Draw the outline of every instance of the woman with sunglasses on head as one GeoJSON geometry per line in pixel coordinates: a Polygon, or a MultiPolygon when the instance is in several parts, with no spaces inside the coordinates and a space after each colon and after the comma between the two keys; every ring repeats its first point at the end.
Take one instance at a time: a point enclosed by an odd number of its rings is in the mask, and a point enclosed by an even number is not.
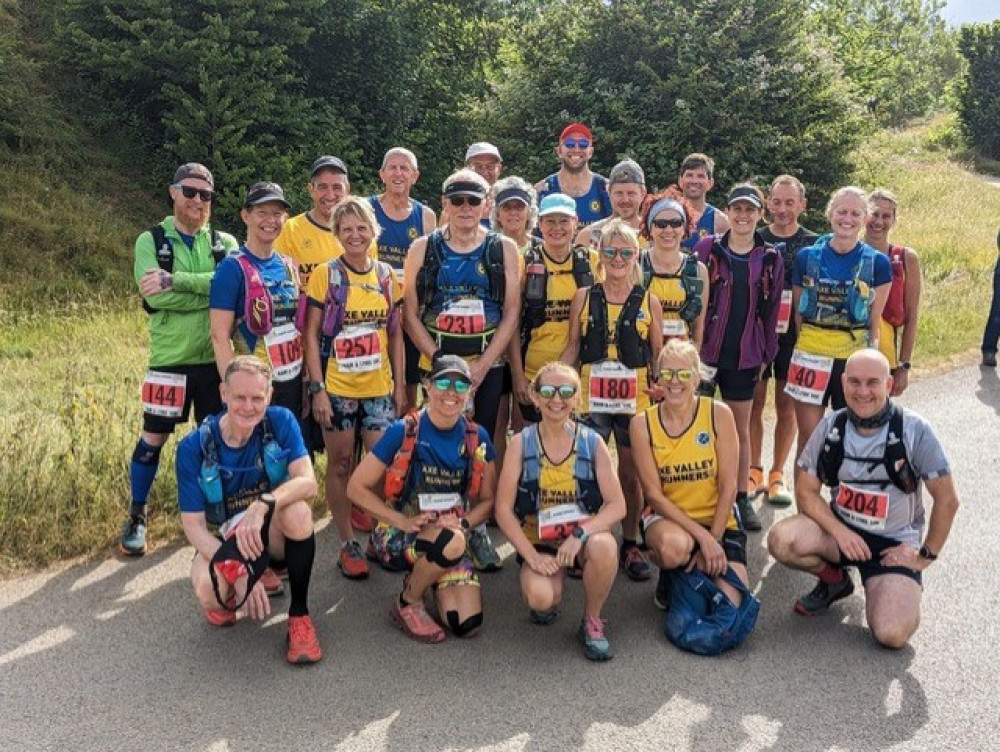
{"type": "Polygon", "coordinates": [[[443,624],[457,637],[474,636],[482,624],[482,604],[478,577],[465,550],[471,530],[488,519],[492,506],[496,480],[493,447],[487,430],[469,421],[464,414],[466,401],[473,384],[469,363],[456,355],[443,355],[436,359],[424,381],[426,408],[394,423],[353,472],[346,491],[350,500],[378,520],[369,545],[369,555],[389,571],[408,571],[401,594],[392,601],[391,618],[409,637],[422,642],[441,642],[445,637],[443,624]],[[439,621],[434,621],[425,610],[424,595],[433,589],[439,621]]]}
{"type": "MultiPolygon", "coordinates": [[[[420,369],[425,373],[431,369],[435,359],[443,354],[458,355],[466,360],[471,375],[475,422],[493,432],[503,387],[503,361],[508,346],[517,329],[519,312],[518,253],[512,240],[482,227],[480,223],[481,207],[489,188],[485,180],[472,170],[462,168],[443,182],[442,201],[448,204],[448,224],[413,243],[408,252],[404,267],[404,324],[414,343],[421,352],[420,369]]],[[[475,565],[482,571],[496,571],[503,565],[491,543],[485,525],[473,532],[470,543],[475,565]]]]}
{"type": "Polygon", "coordinates": [[[706,389],[710,395],[718,388],[724,401],[733,412],[739,438],[737,507],[743,527],[748,530],[760,530],[762,526],[753,509],[748,494],[750,458],[750,416],[756,384],[764,368],[775,359],[778,348],[777,326],[784,275],[782,255],[760,237],[757,226],[763,215],[764,197],[762,191],[752,184],[741,184],[732,189],[728,198],[728,215],[731,226],[724,234],[705,237],[695,245],[694,252],[709,271],[709,292],[704,337],[701,347],[702,373],[706,389]]]}
{"type": "Polygon", "coordinates": [[[653,353],[659,352],[662,344],[661,304],[655,297],[644,290],[638,264],[638,235],[626,222],[615,218],[601,231],[599,275],[604,281],[576,292],[571,305],[569,342],[560,359],[567,364],[580,362],[583,387],[581,405],[584,423],[593,428],[607,441],[614,434],[618,458],[618,472],[627,503],[619,562],[631,579],[639,581],[651,578],[651,568],[637,545],[640,512],[642,508],[641,490],[633,461],[628,429],[630,418],[650,405],[648,373],[653,353]]]}
{"type": "Polygon", "coordinates": [[[522,594],[528,605],[532,623],[545,627],[555,621],[562,598],[566,571],[574,566],[582,571],[584,594],[584,615],[578,633],[586,658],[597,661],[609,660],[612,656],[600,612],[611,590],[617,569],[616,542],[609,529],[625,515],[625,499],[616,477],[606,445],[593,430],[576,422],[572,415],[579,401],[580,377],[572,367],[558,361],[542,365],[532,383],[532,399],[542,418],[512,439],[498,485],[495,513],[498,523],[517,552],[522,594]]]}
{"type": "Polygon", "coordinates": [[[356,436],[360,436],[369,451],[406,405],[403,341],[397,305],[399,296],[395,272],[388,264],[370,259],[369,250],[380,231],[369,202],[349,195],[335,206],[331,215],[331,229],[345,251],[340,257],[318,267],[311,276],[308,288],[308,307],[305,337],[305,354],[312,413],[322,430],[328,458],[325,489],[326,502],[341,542],[337,563],[342,575],[350,579],[365,579],[369,572],[365,556],[351,529],[351,505],[346,495],[346,485],[352,469],[356,436]]]}
{"type": "Polygon", "coordinates": [[[643,516],[643,533],[653,558],[661,570],[654,603],[663,610],[669,607],[670,571],[693,564],[711,577],[737,606],[741,595],[720,577],[729,565],[746,585],[746,534],[739,528],[734,513],[737,479],[737,432],[732,410],[724,403],[698,394],[700,360],[697,349],[689,342],[670,340],[659,354],[657,368],[662,401],[644,411],[631,422],[630,431],[635,460],[647,504],[643,516]]]}
{"type": "Polygon", "coordinates": [[[688,214],[683,204],[664,191],[648,201],[644,227],[653,245],[640,257],[645,287],[660,300],[662,311],[662,329],[664,342],[672,338],[692,341],[700,348],[704,331],[705,311],[708,295],[708,276],[706,267],[692,254],[686,253],[681,244],[687,234],[688,214]]]}

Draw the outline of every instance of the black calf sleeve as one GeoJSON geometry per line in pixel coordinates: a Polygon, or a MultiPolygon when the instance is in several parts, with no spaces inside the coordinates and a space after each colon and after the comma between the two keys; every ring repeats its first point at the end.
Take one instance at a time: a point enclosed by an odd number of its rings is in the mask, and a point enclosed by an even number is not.
{"type": "Polygon", "coordinates": [[[289,616],[300,616],[308,614],[307,598],[312,569],[315,557],[316,546],[314,533],[304,540],[285,539],[285,560],[287,564],[290,599],[289,616]]]}

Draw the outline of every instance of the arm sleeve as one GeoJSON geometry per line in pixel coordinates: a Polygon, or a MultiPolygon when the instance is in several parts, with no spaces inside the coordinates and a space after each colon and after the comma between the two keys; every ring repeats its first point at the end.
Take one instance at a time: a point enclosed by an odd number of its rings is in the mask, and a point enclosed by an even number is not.
{"type": "Polygon", "coordinates": [[[405,431],[405,424],[403,420],[396,420],[386,431],[371,451],[384,465],[389,466],[402,445],[405,431]]]}
{"type": "Polygon", "coordinates": [[[198,482],[202,463],[201,449],[197,436],[197,431],[194,431],[178,444],[175,463],[175,468],[178,490],[178,505],[181,512],[204,512],[206,508],[206,502],[198,482]]]}

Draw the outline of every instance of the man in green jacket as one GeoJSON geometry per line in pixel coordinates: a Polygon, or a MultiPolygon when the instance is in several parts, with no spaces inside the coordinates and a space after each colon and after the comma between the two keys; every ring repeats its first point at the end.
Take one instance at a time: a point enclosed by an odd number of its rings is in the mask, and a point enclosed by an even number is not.
{"type": "Polygon", "coordinates": [[[146,550],[146,501],[158,469],[161,449],[176,426],[187,421],[193,402],[196,421],[222,410],[219,388],[220,379],[215,364],[209,329],[208,303],[209,287],[218,261],[239,245],[232,236],[209,229],[209,223],[215,184],[211,173],[203,164],[187,163],[178,168],[168,189],[174,213],[136,239],[134,254],[134,275],[149,315],[150,363],[142,388],[143,428],[130,461],[131,505],[119,544],[123,554],[140,557],[146,550]]]}

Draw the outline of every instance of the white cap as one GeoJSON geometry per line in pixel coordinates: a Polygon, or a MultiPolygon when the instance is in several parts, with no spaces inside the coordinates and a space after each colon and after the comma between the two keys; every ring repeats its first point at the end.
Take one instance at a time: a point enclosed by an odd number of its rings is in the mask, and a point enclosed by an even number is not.
{"type": "Polygon", "coordinates": [[[476,142],[469,146],[465,155],[465,162],[467,163],[472,159],[478,156],[490,156],[495,158],[499,161],[503,160],[497,147],[489,142],[476,142]]]}

